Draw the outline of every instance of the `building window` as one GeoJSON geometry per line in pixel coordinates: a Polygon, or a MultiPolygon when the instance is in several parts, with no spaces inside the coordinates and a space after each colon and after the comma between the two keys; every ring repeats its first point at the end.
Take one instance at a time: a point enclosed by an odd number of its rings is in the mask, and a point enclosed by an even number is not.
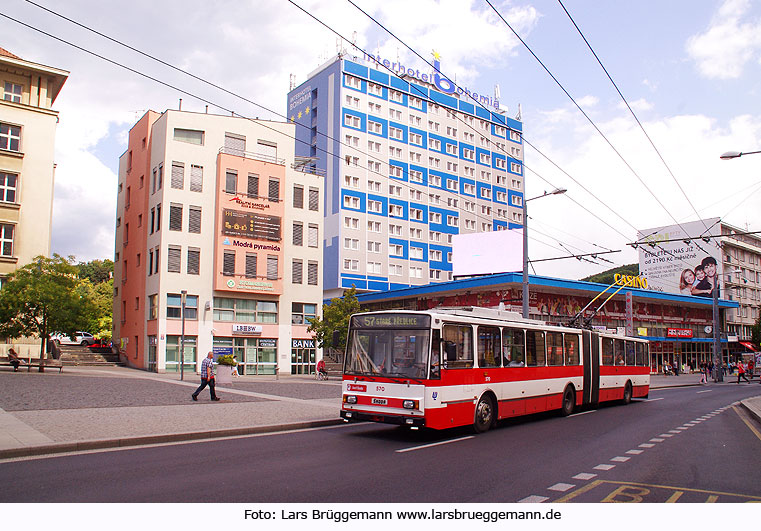
{"type": "Polygon", "coordinates": [[[149,312],[148,313],[148,320],[152,320],[157,318],[157,310],[158,312],[157,304],[157,300],[158,296],[156,294],[148,296],[148,300],[149,303],[148,308],[149,312]]]}
{"type": "Polygon", "coordinates": [[[200,250],[193,248],[189,248],[187,252],[187,274],[198,275],[200,274],[200,250]]]}
{"type": "Polygon", "coordinates": [[[191,165],[190,180],[190,191],[197,192],[202,192],[203,188],[203,167],[198,165],[191,165]]]}
{"type": "Polygon", "coordinates": [[[8,124],[0,123],[0,149],[12,151],[20,151],[20,135],[21,129],[19,126],[15,126],[8,124]]]}
{"type": "Polygon", "coordinates": [[[304,199],[304,190],[303,186],[294,185],[293,192],[293,207],[296,208],[303,209],[304,199]]]}
{"type": "Polygon", "coordinates": [[[203,131],[175,128],[174,131],[174,140],[187,143],[198,145],[204,145],[204,131],[203,131]]]}
{"type": "Polygon", "coordinates": [[[225,276],[235,276],[235,251],[224,251],[223,256],[223,269],[222,274],[225,276]]]}
{"type": "Polygon", "coordinates": [[[292,284],[303,284],[303,261],[299,259],[294,259],[292,262],[292,284]]]}
{"type": "Polygon", "coordinates": [[[0,201],[11,203],[16,203],[16,194],[18,179],[18,175],[10,173],[0,172],[0,201]]]}
{"type": "Polygon", "coordinates": [[[279,179],[274,177],[270,177],[269,181],[268,190],[268,197],[269,201],[274,202],[279,202],[279,183],[280,183],[279,179]]]}
{"type": "Polygon", "coordinates": [[[278,280],[278,256],[274,255],[267,255],[267,280],[278,280]]]}
{"type": "Polygon", "coordinates": [[[184,185],[184,164],[177,162],[172,162],[172,166],[170,186],[174,189],[183,189],[184,185]]]}
{"type": "Polygon", "coordinates": [[[244,299],[222,298],[216,296],[213,300],[213,321],[234,322],[277,323],[277,302],[273,301],[260,301],[244,299]]]}
{"type": "Polygon", "coordinates": [[[233,170],[227,170],[225,178],[225,187],[224,192],[231,194],[236,194],[237,188],[237,172],[233,170]]]}
{"type": "Polygon", "coordinates": [[[13,256],[14,231],[15,227],[13,224],[0,224],[0,256],[9,257],[13,256]]]}
{"type": "Polygon", "coordinates": [[[317,188],[313,188],[309,187],[309,211],[319,211],[319,191],[317,188]]]}
{"type": "Polygon", "coordinates": [[[343,269],[349,271],[358,271],[359,267],[359,263],[358,260],[355,260],[345,259],[343,269]]]}
{"type": "Polygon", "coordinates": [[[172,272],[181,273],[181,247],[173,246],[168,247],[167,270],[168,272],[172,272]]]}
{"type": "Polygon", "coordinates": [[[317,224],[309,224],[308,229],[308,246],[314,248],[318,247],[319,230],[317,224]]]}
{"type": "Polygon", "coordinates": [[[259,175],[249,173],[247,181],[247,198],[257,198],[259,191],[259,175]]]}
{"type": "Polygon", "coordinates": [[[245,262],[245,278],[257,278],[257,255],[254,253],[246,253],[245,262]]]}
{"type": "MultiPolygon", "coordinates": [[[[178,294],[167,294],[167,318],[174,319],[182,319],[182,295],[178,294]]],[[[196,320],[198,315],[198,296],[194,295],[185,295],[185,319],[196,320]]]]}
{"type": "Polygon", "coordinates": [[[307,281],[308,285],[314,286],[318,285],[318,262],[313,261],[309,261],[307,265],[307,281]]]}
{"type": "Polygon", "coordinates": [[[22,99],[22,95],[23,87],[22,85],[9,82],[6,81],[4,84],[4,100],[9,101],[16,103],[21,103],[22,99]]]}
{"type": "Polygon", "coordinates": [[[309,320],[316,318],[317,305],[310,303],[298,303],[294,302],[292,305],[292,324],[309,324],[309,320]]]}
{"type": "Polygon", "coordinates": [[[170,204],[170,212],[169,231],[182,231],[182,212],[183,208],[182,205],[170,204]]]}

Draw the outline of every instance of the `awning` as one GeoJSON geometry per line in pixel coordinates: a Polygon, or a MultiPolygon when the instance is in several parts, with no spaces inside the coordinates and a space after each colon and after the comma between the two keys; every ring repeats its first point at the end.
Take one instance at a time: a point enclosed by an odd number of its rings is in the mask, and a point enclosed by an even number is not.
{"type": "Polygon", "coordinates": [[[740,341],[738,342],[746,348],[754,352],[758,352],[759,350],[753,343],[745,341],[740,341]]]}

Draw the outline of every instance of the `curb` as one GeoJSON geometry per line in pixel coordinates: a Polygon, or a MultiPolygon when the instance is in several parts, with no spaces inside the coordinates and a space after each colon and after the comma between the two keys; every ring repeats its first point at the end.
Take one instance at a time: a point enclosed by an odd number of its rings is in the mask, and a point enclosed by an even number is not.
{"type": "Polygon", "coordinates": [[[740,404],[749,415],[758,422],[761,422],[761,416],[759,413],[758,409],[751,406],[747,403],[748,399],[740,400],[740,404]]]}
{"type": "Polygon", "coordinates": [[[197,441],[227,437],[295,430],[344,424],[343,419],[336,419],[313,421],[276,425],[224,429],[198,432],[188,432],[168,434],[140,436],[61,443],[0,450],[0,459],[5,459],[67,453],[90,450],[117,448],[126,448],[151,444],[167,443],[189,441],[197,441]]]}

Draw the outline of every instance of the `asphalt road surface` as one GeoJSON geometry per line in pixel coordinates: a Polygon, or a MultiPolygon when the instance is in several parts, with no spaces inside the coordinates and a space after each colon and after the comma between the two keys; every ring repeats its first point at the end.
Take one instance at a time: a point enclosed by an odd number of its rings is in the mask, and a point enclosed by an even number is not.
{"type": "Polygon", "coordinates": [[[466,428],[441,432],[415,431],[379,424],[359,424],[229,439],[0,462],[0,480],[8,487],[0,492],[1,502],[366,502],[510,503],[515,502],[726,502],[761,501],[761,427],[736,404],[738,400],[759,394],[758,385],[723,384],[704,387],[674,388],[651,391],[649,399],[577,413],[565,419],[548,413],[502,422],[498,428],[477,436],[466,428]]]}

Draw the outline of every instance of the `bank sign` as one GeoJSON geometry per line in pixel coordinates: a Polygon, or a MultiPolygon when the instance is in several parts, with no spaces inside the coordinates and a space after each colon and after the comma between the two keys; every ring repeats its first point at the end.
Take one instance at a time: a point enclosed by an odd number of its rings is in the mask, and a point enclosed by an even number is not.
{"type": "Polygon", "coordinates": [[[433,84],[440,91],[446,94],[451,95],[457,93],[462,96],[466,95],[475,101],[485,106],[489,106],[497,110],[500,110],[499,100],[490,96],[472,92],[467,88],[459,87],[440,72],[440,54],[433,52],[433,62],[434,70],[433,74],[422,72],[418,69],[408,68],[400,62],[392,62],[387,59],[382,58],[379,54],[375,55],[364,53],[364,59],[386,68],[400,75],[405,75],[426,83],[433,84]]]}

